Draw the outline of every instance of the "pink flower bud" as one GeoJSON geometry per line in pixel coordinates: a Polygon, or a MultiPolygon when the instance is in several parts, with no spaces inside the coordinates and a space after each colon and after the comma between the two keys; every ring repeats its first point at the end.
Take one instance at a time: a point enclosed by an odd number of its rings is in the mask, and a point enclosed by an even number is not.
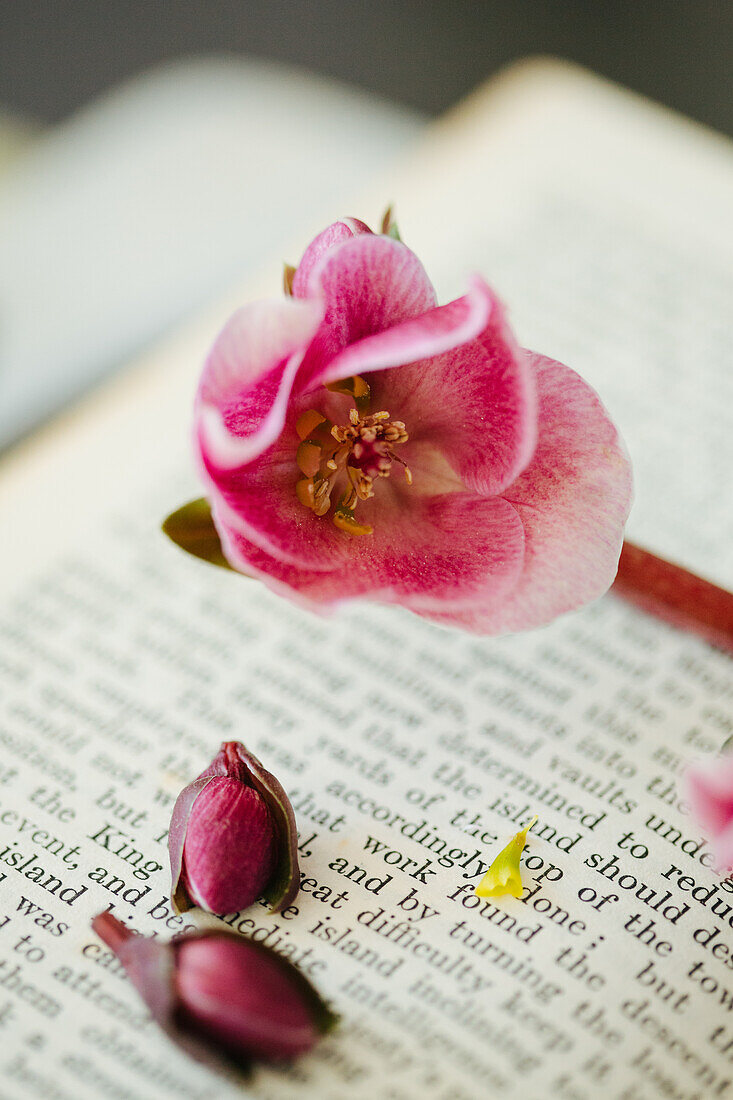
{"type": "Polygon", "coordinates": [[[255,1060],[272,1062],[292,1059],[308,1051],[338,1020],[300,971],[270,948],[229,932],[205,932],[183,935],[166,944],[134,933],[107,911],[93,919],[92,928],[116,955],[156,1021],[172,1039],[200,1060],[210,1060],[212,1052],[224,1053],[245,1066],[255,1060]]]}
{"type": "Polygon", "coordinates": [[[181,792],[174,807],[169,834],[173,906],[179,913],[196,906],[214,913],[226,913],[246,908],[263,894],[275,912],[287,907],[296,895],[299,885],[296,826],[292,807],[281,785],[240,742],[225,742],[208,768],[181,792]]]}

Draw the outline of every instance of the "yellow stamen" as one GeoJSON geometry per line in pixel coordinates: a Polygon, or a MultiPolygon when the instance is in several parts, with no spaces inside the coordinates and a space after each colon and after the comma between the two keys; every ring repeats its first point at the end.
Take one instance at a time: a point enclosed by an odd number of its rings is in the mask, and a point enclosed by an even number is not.
{"type": "Polygon", "coordinates": [[[370,401],[370,386],[361,376],[355,375],[350,377],[325,384],[325,388],[332,392],[343,394],[352,398],[359,413],[363,414],[368,412],[370,401]]]}
{"type": "Polygon", "coordinates": [[[314,485],[313,478],[310,477],[299,480],[296,484],[296,496],[300,503],[309,508],[313,508],[315,501],[314,485]]]}
{"type": "Polygon", "coordinates": [[[303,440],[310,436],[317,427],[325,422],[325,417],[314,409],[310,409],[302,414],[299,418],[296,424],[296,431],[300,439],[303,440]]]}
{"type": "Polygon", "coordinates": [[[319,517],[325,515],[330,509],[331,504],[330,495],[326,490],[326,492],[316,496],[313,508],[314,513],[319,517]]]}
{"type": "Polygon", "coordinates": [[[308,440],[304,440],[298,447],[296,453],[296,461],[299,468],[306,477],[312,477],[319,471],[322,458],[322,451],[320,446],[308,440]]]}
{"type": "Polygon", "coordinates": [[[304,478],[295,485],[298,500],[320,517],[330,511],[333,492],[339,491],[340,499],[332,520],[339,529],[351,535],[363,535],[373,533],[370,525],[356,523],[354,510],[359,502],[373,498],[375,481],[389,476],[394,460],[404,466],[407,485],[412,484],[412,475],[405,462],[395,452],[395,446],[408,442],[408,434],[403,421],[391,421],[389,412],[384,409],[372,414],[368,412],[370,393],[368,384],[358,375],[326,385],[328,390],[351,397],[357,406],[349,410],[348,423],[335,424],[314,409],[307,410],[297,419],[296,428],[300,441],[296,454],[296,462],[304,478]]]}
{"type": "Polygon", "coordinates": [[[351,510],[340,510],[334,512],[333,522],[336,527],[348,534],[354,536],[360,536],[372,534],[373,528],[369,525],[361,525],[357,523],[351,510]]]}

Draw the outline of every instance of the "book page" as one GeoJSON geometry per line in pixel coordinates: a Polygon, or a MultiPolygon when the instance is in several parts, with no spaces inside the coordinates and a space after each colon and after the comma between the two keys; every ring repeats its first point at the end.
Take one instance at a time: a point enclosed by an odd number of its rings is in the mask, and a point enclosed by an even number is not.
{"type": "Polygon", "coordinates": [[[408,172],[396,193],[405,239],[413,243],[447,299],[463,291],[467,271],[479,270],[510,304],[510,317],[524,345],[573,366],[598,389],[623,433],[634,463],[636,498],[628,529],[630,539],[726,587],[733,588],[733,517],[728,471],[733,467],[733,377],[729,368],[733,331],[733,199],[730,142],[619,89],[609,97],[608,86],[567,65],[563,79],[552,79],[553,65],[537,61],[516,69],[496,95],[494,121],[486,124],[490,98],[480,91],[425,149],[423,165],[410,168],[431,185],[417,188],[408,172]]]}
{"type": "MultiPolygon", "coordinates": [[[[0,491],[5,539],[0,601],[0,1095],[5,1100],[88,1098],[355,1097],[471,1099],[478,1095],[563,1100],[725,1097],[732,1094],[733,1032],[733,882],[714,873],[709,847],[690,818],[676,784],[687,759],[717,751],[733,732],[733,679],[728,658],[609,597],[532,635],[487,640],[443,630],[397,610],[361,604],[320,620],[277,598],[255,583],[184,557],[158,534],[160,516],[196,491],[187,453],[188,406],[198,364],[236,296],[5,462],[0,491]],[[301,967],[342,1016],[341,1026],[307,1057],[287,1069],[258,1069],[249,1081],[194,1064],[157,1030],[114,959],[88,928],[91,916],[107,907],[138,931],[168,938],[201,918],[169,909],[166,829],[175,795],[230,738],[245,741],[290,791],[299,827],[302,885],[293,907],[276,917],[264,906],[204,920],[263,940],[301,967]],[[493,857],[537,813],[523,860],[524,898],[478,899],[473,891],[493,857]]],[[[579,156],[529,180],[521,173],[536,133],[556,129],[558,142],[590,115],[610,146],[624,138],[630,175],[654,132],[658,159],[676,167],[683,146],[698,166],[707,156],[711,197],[725,161],[717,146],[589,79],[548,69],[511,78],[441,131],[410,174],[388,181],[406,211],[401,227],[445,292],[458,292],[463,270],[480,266],[512,302],[525,343],[557,326],[555,354],[575,340],[595,347],[594,379],[614,405],[605,341],[577,300],[567,312],[528,289],[537,234],[519,232],[553,195],[571,196],[579,156]],[[460,187],[485,195],[486,208],[471,225],[460,187]],[[527,264],[499,248],[512,226],[527,264]],[[493,201],[502,188],[516,201],[512,223],[493,201]],[[482,183],[475,151],[487,148],[496,164],[482,183]],[[525,179],[525,217],[514,181],[525,179]],[[493,274],[499,262],[513,289],[493,274]]],[[[623,220],[623,202],[585,184],[582,207],[623,220]]],[[[690,218],[686,246],[701,245],[700,267],[718,255],[690,218]]],[[[711,520],[703,535],[724,557],[720,520],[711,520]]],[[[587,253],[587,282],[595,278],[596,246],[587,253]]]]}

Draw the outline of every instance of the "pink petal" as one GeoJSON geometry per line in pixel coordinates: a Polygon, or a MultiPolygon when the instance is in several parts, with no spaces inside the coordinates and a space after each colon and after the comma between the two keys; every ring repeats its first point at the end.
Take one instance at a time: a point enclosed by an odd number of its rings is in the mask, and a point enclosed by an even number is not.
{"type": "MultiPolygon", "coordinates": [[[[536,399],[534,374],[525,352],[519,348],[505,319],[503,306],[486,284],[475,277],[469,295],[400,327],[405,333],[404,346],[400,351],[400,362],[410,364],[371,378],[374,407],[386,408],[393,417],[404,421],[412,442],[427,441],[440,450],[468,488],[487,495],[498,495],[516,478],[532,456],[536,441],[536,399]],[[451,348],[449,321],[454,323],[453,335],[457,337],[451,348]]],[[[341,359],[373,342],[386,341],[392,331],[350,347],[341,359]]],[[[400,330],[394,330],[396,346],[400,330]]]]}
{"type": "Polygon", "coordinates": [[[323,316],[323,305],[317,301],[298,301],[286,299],[253,303],[238,310],[227,323],[215,342],[204,368],[196,403],[195,431],[204,464],[211,469],[233,469],[246,463],[278,437],[282,429],[292,384],[305,350],[316,332],[323,316]]]}
{"type": "Polygon", "coordinates": [[[327,517],[314,517],[344,550],[344,559],[327,570],[297,568],[250,541],[213,510],[225,554],[234,567],[260,576],[266,585],[314,609],[364,595],[383,602],[398,602],[421,614],[455,605],[465,608],[479,602],[501,602],[517,582],[523,561],[523,531],[515,509],[500,498],[486,498],[468,493],[454,493],[436,496],[404,498],[411,504],[403,510],[374,499],[359,505],[357,518],[374,524],[374,534],[356,539],[337,530],[327,517]]]}
{"type": "Polygon", "coordinates": [[[415,254],[402,243],[384,236],[362,234],[339,245],[323,256],[314,269],[313,279],[317,281],[318,293],[325,298],[328,323],[332,326],[344,325],[348,330],[348,343],[384,330],[409,318],[419,316],[436,305],[435,291],[421,263],[415,254]]]}
{"type": "Polygon", "coordinates": [[[433,309],[436,304],[435,292],[420,261],[403,243],[384,236],[363,234],[347,240],[324,252],[315,265],[309,278],[309,291],[323,298],[325,305],[325,319],[304,360],[298,379],[298,388],[301,393],[319,385],[325,369],[337,354],[349,345],[433,309]]]}
{"type": "Polygon", "coordinates": [[[545,624],[560,614],[591,601],[607,591],[615,575],[632,493],[630,464],[618,434],[595,392],[570,369],[546,357],[531,355],[530,362],[536,374],[539,409],[539,436],[536,451],[527,468],[503,495],[516,508],[524,527],[526,551],[522,576],[511,597],[498,607],[478,606],[473,610],[439,617],[439,621],[480,633],[512,632],[545,624]]]}
{"type": "Polygon", "coordinates": [[[311,278],[313,271],[326,253],[336,245],[355,236],[372,233],[368,226],[358,219],[346,218],[330,225],[312,241],[306,250],[298,266],[293,279],[293,295],[297,298],[310,297],[319,293],[319,287],[317,283],[311,288],[311,278]]]}
{"type": "Polygon", "coordinates": [[[686,774],[686,785],[691,808],[694,815],[703,827],[713,836],[723,833],[727,828],[733,825],[733,757],[723,756],[716,759],[711,763],[691,765],[686,774]]]}
{"type": "MultiPolygon", "coordinates": [[[[487,326],[493,303],[491,293],[482,280],[475,278],[468,294],[446,305],[436,307],[419,316],[360,340],[344,349],[328,365],[319,381],[322,384],[359,374],[388,369],[425,359],[455,348],[479,336],[487,326]]],[[[390,379],[383,381],[389,387],[390,379]]]]}

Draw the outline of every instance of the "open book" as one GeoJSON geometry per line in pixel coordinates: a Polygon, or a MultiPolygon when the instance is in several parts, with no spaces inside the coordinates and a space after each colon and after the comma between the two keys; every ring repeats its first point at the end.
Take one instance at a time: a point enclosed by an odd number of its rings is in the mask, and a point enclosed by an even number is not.
{"type": "MultiPolygon", "coordinates": [[[[356,604],[328,619],[314,618],[249,581],[188,559],[162,538],[158,521],[176,502],[198,494],[188,452],[189,407],[201,357],[231,309],[253,295],[278,292],[280,255],[259,286],[233,291],[230,299],[5,459],[0,472],[4,532],[0,600],[0,1091],[2,1100],[318,1097],[573,1100],[685,1100],[733,1095],[733,881],[716,875],[708,845],[679,798],[678,779],[688,759],[718,751],[733,731],[733,677],[728,657],[609,596],[539,632],[485,640],[440,629],[396,609],[356,604]],[[268,943],[302,968],[342,1017],[341,1027],[310,1055],[288,1069],[260,1069],[248,1083],[192,1063],[158,1032],[114,959],[89,930],[90,917],[107,907],[137,930],[168,937],[192,922],[171,914],[165,831],[176,794],[229,738],[243,740],[286,785],[298,819],[303,887],[286,919],[260,906],[221,918],[225,926],[268,943]],[[537,813],[525,853],[523,898],[479,899],[473,891],[493,857],[537,813]]],[[[535,62],[510,72],[437,125],[411,162],[340,212],[375,222],[387,201],[395,201],[403,239],[419,254],[444,300],[462,292],[469,272],[479,269],[508,302],[519,340],[575,367],[599,389],[627,440],[638,475],[630,537],[725,586],[733,584],[733,518],[727,499],[733,433],[731,379],[724,366],[733,269],[723,233],[731,223],[733,157],[724,142],[567,66],[535,62]]],[[[322,225],[311,224],[293,244],[292,261],[322,225]]]]}

